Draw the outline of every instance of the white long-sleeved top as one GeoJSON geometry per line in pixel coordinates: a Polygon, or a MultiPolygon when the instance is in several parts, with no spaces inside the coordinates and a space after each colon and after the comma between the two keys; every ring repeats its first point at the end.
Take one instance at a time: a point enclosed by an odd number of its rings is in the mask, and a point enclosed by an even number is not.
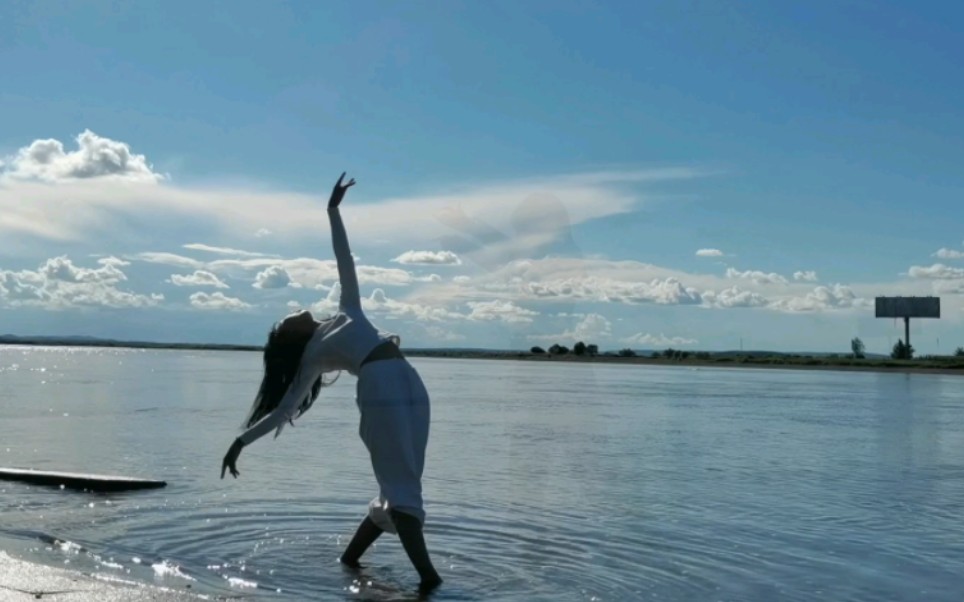
{"type": "Polygon", "coordinates": [[[246,446],[274,429],[280,434],[284,424],[292,418],[300,403],[308,394],[313,383],[325,372],[344,370],[357,375],[362,362],[375,347],[385,341],[391,340],[398,344],[399,340],[396,335],[381,331],[372,325],[362,311],[358,281],[345,229],[338,207],[328,209],[333,247],[338,269],[341,293],[338,312],[319,326],[306,346],[297,373],[277,408],[238,437],[246,446]]]}

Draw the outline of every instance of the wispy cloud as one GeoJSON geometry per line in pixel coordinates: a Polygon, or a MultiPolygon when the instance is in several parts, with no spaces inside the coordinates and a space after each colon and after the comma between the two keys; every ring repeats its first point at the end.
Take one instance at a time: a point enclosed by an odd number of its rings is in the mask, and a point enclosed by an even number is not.
{"type": "Polygon", "coordinates": [[[531,340],[537,341],[556,342],[562,344],[573,344],[580,341],[590,344],[599,341],[607,341],[611,336],[612,323],[605,317],[597,313],[590,313],[583,316],[574,326],[556,334],[534,334],[527,336],[531,340]]]}
{"type": "Polygon", "coordinates": [[[724,255],[724,254],[721,250],[712,248],[704,248],[696,251],[695,255],[698,257],[720,257],[724,255]]]}
{"type": "Polygon", "coordinates": [[[220,247],[208,245],[200,243],[192,243],[188,244],[184,244],[183,248],[187,249],[207,252],[222,255],[226,255],[242,257],[263,257],[270,256],[263,253],[246,251],[225,247],[220,247]]]}
{"type": "Polygon", "coordinates": [[[648,333],[638,333],[632,336],[620,340],[623,344],[631,345],[660,347],[669,346],[683,346],[697,344],[698,340],[679,336],[668,337],[661,333],[657,335],[653,335],[648,333]]]}
{"type": "Polygon", "coordinates": [[[410,250],[392,259],[393,262],[399,263],[405,265],[461,265],[461,261],[457,255],[450,251],[418,251],[410,250]]]}

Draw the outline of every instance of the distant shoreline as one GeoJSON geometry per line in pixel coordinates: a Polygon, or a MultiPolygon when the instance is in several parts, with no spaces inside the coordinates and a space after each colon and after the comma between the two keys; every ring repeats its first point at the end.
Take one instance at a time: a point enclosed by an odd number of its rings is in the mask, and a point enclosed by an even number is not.
{"type": "MultiPolygon", "coordinates": [[[[888,358],[856,359],[849,357],[815,356],[756,352],[751,353],[731,352],[710,353],[708,357],[666,358],[647,355],[621,356],[610,352],[596,355],[534,353],[526,351],[467,350],[453,349],[402,349],[408,357],[531,361],[551,363],[598,363],[624,365],[703,368],[763,368],[809,370],[915,373],[931,374],[964,375],[964,357],[944,357],[909,360],[895,360],[888,358]]],[[[264,349],[262,345],[171,343],[103,340],[82,338],[56,339],[58,338],[0,336],[0,345],[23,346],[86,347],[175,350],[246,351],[260,352],[264,349]]]]}

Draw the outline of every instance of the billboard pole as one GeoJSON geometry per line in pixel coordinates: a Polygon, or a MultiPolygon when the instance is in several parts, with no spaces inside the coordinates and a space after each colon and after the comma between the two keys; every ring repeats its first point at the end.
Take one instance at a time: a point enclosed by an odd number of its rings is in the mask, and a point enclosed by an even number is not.
{"type": "Polygon", "coordinates": [[[940,318],[940,297],[928,296],[930,297],[876,297],[875,302],[875,314],[877,318],[903,318],[905,329],[904,343],[909,351],[910,345],[910,318],[940,318]]]}

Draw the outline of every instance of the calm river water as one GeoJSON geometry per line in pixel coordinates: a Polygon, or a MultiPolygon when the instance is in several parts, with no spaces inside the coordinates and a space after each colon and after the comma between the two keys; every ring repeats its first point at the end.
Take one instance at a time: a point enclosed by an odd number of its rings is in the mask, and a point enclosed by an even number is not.
{"type": "MultiPolygon", "coordinates": [[[[432,600],[531,601],[707,600],[960,601],[964,583],[964,379],[952,376],[738,369],[706,369],[414,358],[433,397],[433,419],[425,479],[427,540],[445,583],[432,600]]],[[[385,535],[366,557],[369,566],[359,575],[343,570],[336,560],[376,491],[367,454],[359,438],[353,376],[345,374],[294,427],[245,449],[240,461],[241,478],[219,480],[220,460],[237,431],[260,379],[260,354],[74,348],[0,347],[0,466],[118,474],[167,479],[165,490],[97,495],[0,482],[0,550],[28,560],[210,594],[236,594],[268,600],[412,600],[417,579],[397,539],[385,535]]]]}

